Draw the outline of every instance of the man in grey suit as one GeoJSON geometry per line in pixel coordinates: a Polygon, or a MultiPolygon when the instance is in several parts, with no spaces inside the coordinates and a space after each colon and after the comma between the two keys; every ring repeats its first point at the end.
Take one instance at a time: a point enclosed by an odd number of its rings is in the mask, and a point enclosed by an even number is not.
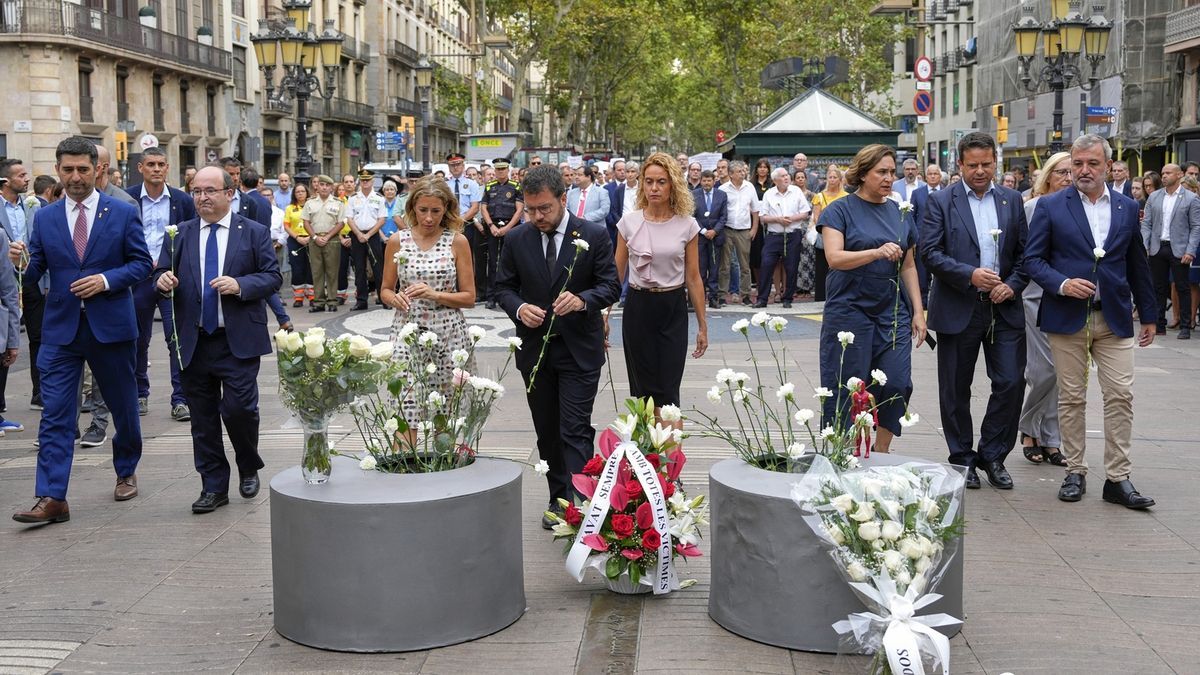
{"type": "Polygon", "coordinates": [[[110,166],[111,156],[108,150],[100,145],[96,145],[98,156],[97,175],[95,188],[97,191],[136,207],[140,210],[140,203],[122,188],[114,184],[111,180],[110,166]]]}
{"type": "Polygon", "coordinates": [[[601,224],[605,224],[610,208],[610,201],[608,193],[603,187],[594,185],[597,169],[593,166],[581,168],[576,174],[576,187],[567,193],[567,209],[574,215],[588,221],[601,224]]]}
{"type": "MultiPolygon", "coordinates": [[[[1169,278],[1173,277],[1178,296],[1180,324],[1178,339],[1189,339],[1194,316],[1189,287],[1189,269],[1200,241],[1200,199],[1187,190],[1180,189],[1183,172],[1177,164],[1168,164],[1160,171],[1163,189],[1153,192],[1147,200],[1141,224],[1141,234],[1149,256],[1150,269],[1159,307],[1166,308],[1169,291],[1169,278]]],[[[1166,312],[1162,311],[1159,316],[1155,334],[1163,336],[1166,332],[1166,312]]]]}

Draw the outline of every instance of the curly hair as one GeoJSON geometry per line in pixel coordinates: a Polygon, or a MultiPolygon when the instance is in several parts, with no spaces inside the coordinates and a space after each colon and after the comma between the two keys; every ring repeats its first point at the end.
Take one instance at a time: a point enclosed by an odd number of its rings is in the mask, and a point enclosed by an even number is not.
{"type": "MultiPolygon", "coordinates": [[[[670,186],[668,203],[672,212],[677,215],[684,217],[690,217],[694,215],[694,200],[681,171],[677,160],[664,152],[655,152],[645,159],[638,178],[644,183],[647,170],[654,165],[661,168],[667,173],[670,186]]],[[[636,208],[643,211],[648,205],[647,192],[639,188],[636,208]]]]}
{"type": "Polygon", "coordinates": [[[417,202],[424,197],[435,197],[441,201],[445,209],[441,225],[445,229],[458,233],[462,233],[464,224],[460,215],[458,202],[445,181],[434,176],[425,176],[410,184],[409,195],[404,211],[404,220],[408,228],[413,229],[417,224],[415,210],[417,202]]]}
{"type": "Polygon", "coordinates": [[[873,144],[864,147],[856,155],[844,175],[844,182],[851,187],[860,187],[864,177],[885,157],[890,157],[895,161],[897,152],[891,147],[880,144],[873,144]]]}

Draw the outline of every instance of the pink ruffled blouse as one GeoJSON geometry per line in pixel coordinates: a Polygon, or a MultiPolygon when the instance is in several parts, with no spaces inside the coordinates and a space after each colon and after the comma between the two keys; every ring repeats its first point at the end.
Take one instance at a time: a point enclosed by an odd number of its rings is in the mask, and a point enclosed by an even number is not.
{"type": "Polygon", "coordinates": [[[699,226],[694,217],[675,215],[665,222],[648,221],[640,209],[625,214],[617,224],[617,228],[627,243],[630,284],[642,288],[661,288],[679,286],[685,282],[685,256],[686,246],[699,232],[699,226]]]}

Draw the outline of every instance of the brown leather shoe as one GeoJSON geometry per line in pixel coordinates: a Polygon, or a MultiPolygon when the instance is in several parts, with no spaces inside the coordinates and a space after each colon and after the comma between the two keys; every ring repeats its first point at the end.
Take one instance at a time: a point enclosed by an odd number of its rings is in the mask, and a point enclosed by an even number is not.
{"type": "Polygon", "coordinates": [[[12,515],[14,521],[22,523],[39,524],[66,522],[70,519],[69,507],[67,501],[46,497],[40,497],[34,507],[28,511],[18,512],[12,515]]]}
{"type": "Polygon", "coordinates": [[[136,474],[126,477],[117,479],[116,485],[114,491],[114,497],[115,501],[125,501],[133,498],[137,496],[138,492],[136,474]]]}

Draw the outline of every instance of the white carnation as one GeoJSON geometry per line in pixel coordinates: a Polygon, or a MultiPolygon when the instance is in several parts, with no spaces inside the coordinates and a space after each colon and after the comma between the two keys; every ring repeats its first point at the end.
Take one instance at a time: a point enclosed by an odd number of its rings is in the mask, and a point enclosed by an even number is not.
{"type": "Polygon", "coordinates": [[[663,422],[679,422],[682,418],[680,407],[670,404],[661,406],[660,411],[660,417],[663,422]]]}
{"type": "Polygon", "coordinates": [[[797,423],[807,425],[815,416],[814,410],[805,408],[799,410],[794,414],[794,418],[797,423]]]}
{"type": "Polygon", "coordinates": [[[768,327],[774,330],[778,333],[782,333],[789,321],[785,318],[776,316],[769,319],[767,323],[768,327]]]}
{"type": "Polygon", "coordinates": [[[417,340],[418,344],[424,347],[431,347],[439,343],[439,339],[437,334],[430,331],[424,331],[418,336],[417,340]]]}
{"type": "Polygon", "coordinates": [[[888,380],[887,376],[885,372],[879,369],[875,369],[871,371],[871,376],[873,381],[881,386],[886,385],[888,380]]]}
{"type": "Polygon", "coordinates": [[[455,365],[460,367],[466,364],[469,359],[470,355],[466,350],[458,349],[452,351],[451,355],[451,359],[454,364],[455,365]]]}
{"type": "Polygon", "coordinates": [[[721,402],[722,395],[720,390],[717,386],[713,386],[706,394],[707,397],[710,402],[716,404],[721,402]]]}
{"type": "Polygon", "coordinates": [[[765,312],[757,312],[751,316],[750,323],[755,327],[761,327],[767,323],[771,316],[765,312]]]}
{"type": "Polygon", "coordinates": [[[837,333],[837,338],[841,345],[845,346],[853,344],[855,337],[854,333],[849,331],[842,331],[837,333]]]}
{"type": "Polygon", "coordinates": [[[780,402],[787,400],[794,400],[794,385],[791,383],[786,383],[777,388],[776,395],[780,402]]]}
{"type": "Polygon", "coordinates": [[[375,470],[377,466],[377,462],[374,456],[368,455],[358,462],[361,470],[368,471],[375,470]]]}
{"type": "Polygon", "coordinates": [[[740,333],[744,335],[747,333],[750,323],[747,319],[740,319],[735,321],[731,327],[732,331],[736,333],[740,333]]]}
{"type": "Polygon", "coordinates": [[[486,336],[487,331],[482,327],[473,325],[468,327],[467,332],[472,342],[477,342],[486,336]]]}
{"type": "Polygon", "coordinates": [[[523,342],[521,338],[514,336],[507,338],[507,343],[509,347],[510,351],[521,350],[523,342]]]}

